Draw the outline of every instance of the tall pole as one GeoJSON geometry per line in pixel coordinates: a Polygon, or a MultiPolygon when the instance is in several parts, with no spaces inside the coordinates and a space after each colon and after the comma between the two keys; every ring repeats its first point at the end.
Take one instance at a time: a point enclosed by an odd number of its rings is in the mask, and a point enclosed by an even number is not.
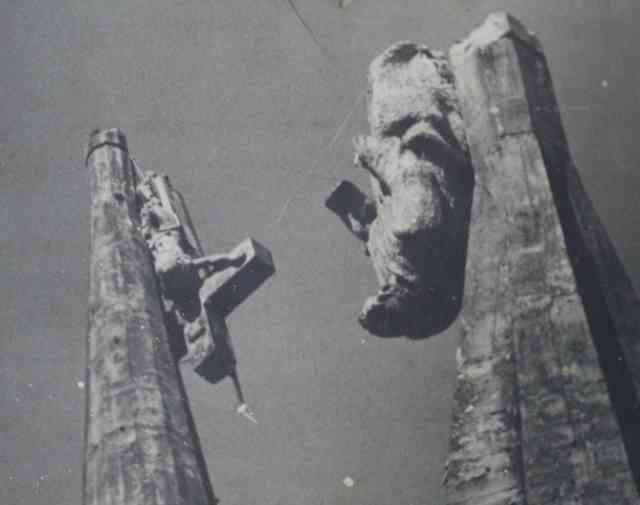
{"type": "Polygon", "coordinates": [[[95,131],[90,138],[86,166],[89,171],[91,194],[91,251],[87,383],[87,407],[84,488],[84,505],[211,505],[215,502],[178,371],[169,347],[154,268],[144,240],[140,233],[134,175],[125,137],[119,130],[95,131]]]}
{"type": "Polygon", "coordinates": [[[498,12],[451,49],[450,56],[472,156],[476,181],[471,216],[462,321],[463,333],[458,356],[458,386],[455,399],[450,455],[446,477],[449,505],[638,504],[640,418],[637,412],[639,301],[580,183],[568,150],[545,57],[538,40],[514,18],[498,12]]]}

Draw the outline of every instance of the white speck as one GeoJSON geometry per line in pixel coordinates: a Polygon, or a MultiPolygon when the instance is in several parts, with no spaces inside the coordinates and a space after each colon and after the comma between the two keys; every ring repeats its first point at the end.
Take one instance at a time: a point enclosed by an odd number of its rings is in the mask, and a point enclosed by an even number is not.
{"type": "Polygon", "coordinates": [[[492,106],[489,110],[490,113],[495,115],[499,114],[500,110],[497,106],[492,106]]]}
{"type": "Polygon", "coordinates": [[[12,475],[9,475],[9,480],[12,481],[16,478],[12,475]]]}
{"type": "Polygon", "coordinates": [[[350,477],[348,476],[344,478],[342,482],[346,487],[351,488],[353,487],[355,483],[353,479],[350,477]]]}
{"type": "Polygon", "coordinates": [[[461,348],[459,346],[456,350],[456,363],[459,369],[463,364],[464,362],[464,360],[461,348]]]}
{"type": "Polygon", "coordinates": [[[16,397],[16,402],[19,403],[20,403],[21,399],[18,397],[16,397]]]}
{"type": "Polygon", "coordinates": [[[82,381],[78,381],[77,383],[77,387],[80,389],[84,389],[85,387],[85,383],[82,381]]]}
{"type": "Polygon", "coordinates": [[[474,411],[474,407],[471,405],[470,405],[465,409],[465,413],[470,413],[474,411]]]}
{"type": "Polygon", "coordinates": [[[255,424],[259,424],[257,420],[254,416],[253,412],[251,411],[246,403],[242,403],[237,407],[236,411],[244,417],[255,424]]]}
{"type": "Polygon", "coordinates": [[[604,88],[608,87],[609,84],[607,80],[603,80],[601,84],[604,88]]]}
{"type": "Polygon", "coordinates": [[[29,383],[28,386],[29,388],[33,388],[33,384],[31,383],[29,383]]]}
{"type": "Polygon", "coordinates": [[[364,344],[366,343],[366,340],[365,339],[361,339],[361,343],[364,344]]]}

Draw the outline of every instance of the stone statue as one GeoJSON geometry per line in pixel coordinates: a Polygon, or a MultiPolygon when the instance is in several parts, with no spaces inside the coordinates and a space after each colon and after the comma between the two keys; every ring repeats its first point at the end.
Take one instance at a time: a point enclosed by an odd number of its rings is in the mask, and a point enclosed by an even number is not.
{"type": "Polygon", "coordinates": [[[399,42],[373,60],[369,73],[370,84],[368,109],[371,135],[355,138],[355,163],[371,175],[372,198],[367,197],[350,182],[343,181],[327,200],[326,205],[339,216],[352,233],[366,244],[365,253],[370,256],[381,288],[377,294],[367,299],[359,318],[361,325],[371,333],[382,336],[404,335],[421,338],[442,330],[453,320],[461,305],[468,224],[473,183],[473,173],[455,93],[453,78],[444,55],[413,43],[399,42]]]}

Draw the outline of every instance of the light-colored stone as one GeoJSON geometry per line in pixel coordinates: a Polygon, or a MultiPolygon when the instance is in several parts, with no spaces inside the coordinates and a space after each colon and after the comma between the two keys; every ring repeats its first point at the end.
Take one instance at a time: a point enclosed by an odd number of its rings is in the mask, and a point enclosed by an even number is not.
{"type": "Polygon", "coordinates": [[[369,120],[371,135],[355,139],[355,163],[371,174],[372,198],[368,198],[351,183],[342,182],[327,200],[326,205],[337,214],[354,234],[365,242],[381,287],[379,293],[366,301],[359,319],[361,324],[372,333],[384,336],[402,335],[424,337],[444,329],[454,318],[460,306],[470,197],[473,179],[462,122],[453,85],[453,77],[443,54],[410,42],[398,42],[372,61],[369,73],[369,120]]]}

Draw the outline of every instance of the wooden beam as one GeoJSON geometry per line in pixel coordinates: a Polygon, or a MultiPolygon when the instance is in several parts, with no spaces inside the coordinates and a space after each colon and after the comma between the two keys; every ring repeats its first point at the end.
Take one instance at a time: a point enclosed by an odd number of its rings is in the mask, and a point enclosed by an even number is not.
{"type": "Polygon", "coordinates": [[[180,378],[169,346],[153,266],[143,238],[140,234],[134,179],[125,136],[119,130],[102,130],[91,135],[86,163],[89,173],[91,193],[91,252],[87,384],[87,404],[84,493],[84,505],[211,505],[215,502],[180,378]]]}
{"type": "MultiPolygon", "coordinates": [[[[598,341],[607,338],[589,315],[591,308],[584,288],[589,273],[576,267],[577,238],[590,226],[595,213],[581,213],[582,225],[571,228],[562,202],[575,198],[562,181],[570,177],[577,188],[577,173],[570,162],[544,54],[538,40],[516,20],[503,13],[496,13],[449,51],[475,170],[476,185],[474,191],[462,318],[464,330],[459,353],[459,372],[446,483],[449,504],[519,504],[536,505],[563,504],[640,503],[619,422],[610,377],[601,364],[603,351],[598,341]]],[[[612,273],[602,266],[600,280],[612,273]]],[[[601,297],[602,284],[591,284],[601,297]]],[[[626,306],[639,312],[637,303],[626,306]]],[[[581,214],[574,202],[571,211],[581,214]]],[[[630,381],[621,387],[633,387],[630,381]]]]}

